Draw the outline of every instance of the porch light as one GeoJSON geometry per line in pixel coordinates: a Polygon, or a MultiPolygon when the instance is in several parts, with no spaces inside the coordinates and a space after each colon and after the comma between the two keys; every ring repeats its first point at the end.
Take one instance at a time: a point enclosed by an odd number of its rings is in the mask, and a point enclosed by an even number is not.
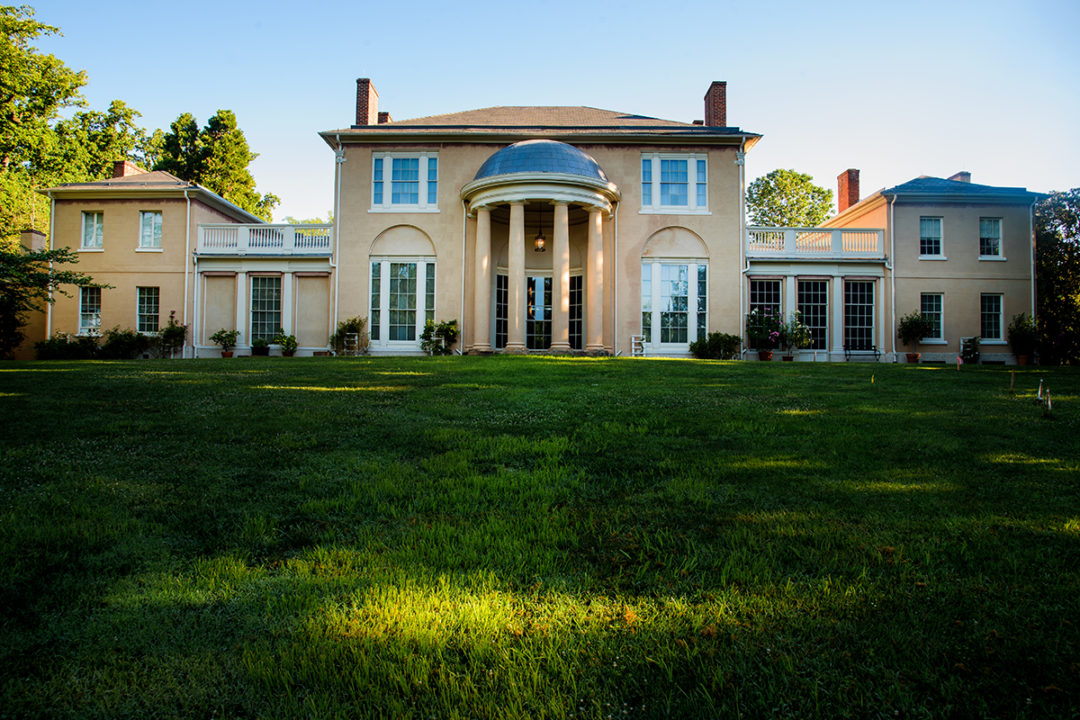
{"type": "Polygon", "coordinates": [[[541,220],[542,216],[542,211],[539,218],[538,216],[538,232],[534,242],[534,252],[546,252],[546,241],[542,232],[541,220]]]}

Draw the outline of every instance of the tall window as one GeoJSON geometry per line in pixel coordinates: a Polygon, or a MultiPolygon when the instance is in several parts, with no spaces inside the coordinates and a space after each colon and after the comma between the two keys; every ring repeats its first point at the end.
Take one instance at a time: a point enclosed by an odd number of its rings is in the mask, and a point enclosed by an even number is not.
{"type": "Polygon", "coordinates": [[[582,276],[573,274],[570,278],[569,297],[569,343],[572,349],[580,351],[583,347],[583,289],[582,276]]]}
{"type": "Polygon", "coordinates": [[[251,281],[251,340],[264,339],[268,341],[272,340],[281,326],[281,276],[252,276],[251,281]]]}
{"type": "Polygon", "coordinates": [[[391,343],[417,343],[426,321],[434,321],[436,288],[435,283],[435,263],[422,260],[401,258],[372,261],[370,334],[373,345],[386,347],[391,343]]]}
{"type": "Polygon", "coordinates": [[[103,249],[103,212],[82,212],[82,233],[80,249],[103,249]]]}
{"type": "Polygon", "coordinates": [[[920,220],[920,256],[927,257],[938,257],[942,256],[942,219],[939,217],[922,217],[920,220]]]}
{"type": "Polygon", "coordinates": [[[874,309],[874,285],[872,281],[845,281],[844,332],[844,346],[851,349],[865,349],[874,345],[873,321],[874,309]]]}
{"type": "Polygon", "coordinates": [[[929,321],[932,329],[930,334],[924,339],[931,340],[943,340],[943,295],[940,293],[921,293],[920,314],[929,321]]]}
{"type": "Polygon", "coordinates": [[[703,263],[677,263],[649,260],[644,260],[642,266],[642,331],[646,345],[652,345],[657,349],[682,350],[675,347],[663,348],[663,346],[684,346],[704,335],[707,328],[707,265],[703,263]]]}
{"type": "Polygon", "coordinates": [[[495,338],[495,349],[501,349],[506,347],[508,336],[508,276],[500,274],[496,279],[496,301],[495,338]]]}
{"type": "Polygon", "coordinates": [[[749,311],[757,310],[763,313],[767,311],[774,314],[782,314],[780,280],[750,280],[750,288],[749,311]]]}
{"type": "Polygon", "coordinates": [[[803,323],[810,329],[811,337],[810,349],[819,350],[827,349],[828,327],[828,282],[824,280],[799,280],[797,288],[798,298],[798,309],[802,315],[803,323]]]}
{"type": "Polygon", "coordinates": [[[642,190],[642,210],[654,212],[698,212],[703,213],[708,211],[708,184],[707,161],[705,155],[687,154],[661,154],[642,154],[641,184],[642,190]]]}
{"type": "Polygon", "coordinates": [[[373,154],[372,175],[372,211],[419,211],[432,212],[437,211],[438,181],[438,153],[421,152],[417,153],[377,153],[373,154]]]}
{"type": "Polygon", "coordinates": [[[550,347],[552,335],[551,314],[552,306],[551,277],[528,277],[527,284],[526,348],[531,349],[545,349],[550,347]]]}
{"type": "Polygon", "coordinates": [[[979,253],[981,257],[1001,257],[1001,218],[980,218],[980,241],[979,253]]]}
{"type": "Polygon", "coordinates": [[[159,328],[159,287],[137,287],[137,331],[146,333],[157,332],[159,328]]]}
{"type": "Polygon", "coordinates": [[[95,333],[100,329],[101,321],[101,288],[80,288],[80,302],[79,311],[80,315],[79,328],[79,334],[85,334],[95,333]]]}
{"type": "Polygon", "coordinates": [[[985,340],[1000,340],[1002,336],[1002,296],[998,294],[981,294],[981,337],[985,340]]]}
{"type": "Polygon", "coordinates": [[[162,245],[162,213],[159,211],[144,211],[140,213],[140,224],[139,249],[161,249],[162,245]]]}

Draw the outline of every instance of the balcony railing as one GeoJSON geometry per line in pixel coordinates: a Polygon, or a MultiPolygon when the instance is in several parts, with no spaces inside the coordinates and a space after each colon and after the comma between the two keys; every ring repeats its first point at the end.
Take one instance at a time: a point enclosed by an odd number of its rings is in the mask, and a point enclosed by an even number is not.
{"type": "Polygon", "coordinates": [[[837,260],[849,259],[862,260],[881,260],[885,259],[884,231],[879,229],[826,228],[748,227],[747,232],[747,257],[751,259],[814,259],[837,260]]]}
{"type": "Polygon", "coordinates": [[[200,224],[198,230],[198,244],[197,251],[199,255],[304,255],[327,256],[331,254],[332,225],[287,225],[200,224]]]}

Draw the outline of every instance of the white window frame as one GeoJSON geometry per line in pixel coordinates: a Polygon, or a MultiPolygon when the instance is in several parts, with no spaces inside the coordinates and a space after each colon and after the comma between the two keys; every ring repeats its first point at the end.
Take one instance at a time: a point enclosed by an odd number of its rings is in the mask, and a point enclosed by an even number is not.
{"type": "Polygon", "coordinates": [[[1004,297],[1003,293],[980,293],[980,310],[979,314],[980,318],[979,327],[980,343],[986,345],[1006,345],[1004,322],[1004,297]],[[998,299],[997,318],[997,337],[991,338],[982,335],[983,327],[983,299],[989,297],[995,297],[998,299]]]}
{"type": "Polygon", "coordinates": [[[101,252],[104,250],[103,245],[103,217],[104,213],[101,211],[83,211],[79,249],[80,252],[101,252]],[[93,235],[95,244],[89,245],[86,244],[87,231],[87,225],[88,219],[93,225],[93,235]]]}
{"type": "Polygon", "coordinates": [[[163,252],[163,243],[162,239],[163,231],[163,213],[159,210],[148,210],[146,211],[140,211],[139,234],[137,245],[137,251],[142,252],[163,252]],[[156,225],[156,236],[157,244],[143,244],[147,234],[147,221],[151,222],[150,231],[151,243],[154,241],[154,230],[156,225]]]}
{"type": "Polygon", "coordinates": [[[423,151],[421,152],[376,152],[372,154],[371,173],[371,201],[370,212],[425,212],[438,213],[438,193],[436,193],[436,203],[428,203],[429,160],[433,159],[436,163],[435,174],[435,182],[438,187],[440,170],[437,151],[423,151]],[[417,203],[392,203],[392,168],[394,159],[419,159],[418,169],[419,183],[417,203]],[[376,203],[376,188],[375,169],[377,160],[382,160],[382,202],[376,203]]]}
{"type": "Polygon", "coordinates": [[[709,189],[708,174],[708,156],[703,153],[641,153],[642,165],[638,172],[638,184],[641,188],[644,163],[647,161],[651,163],[651,204],[645,204],[643,194],[641,210],[641,214],[697,214],[706,215],[711,214],[708,204],[709,189]],[[685,160],[687,164],[687,205],[663,205],[661,201],[661,160],[685,160]],[[697,205],[697,190],[699,183],[705,186],[705,205],[697,205]],[[705,165],[704,178],[698,178],[698,161],[703,161],[705,165]]]}
{"type": "MultiPolygon", "coordinates": [[[[420,350],[420,336],[423,332],[428,311],[426,298],[427,294],[427,265],[437,263],[435,256],[370,256],[368,265],[369,273],[372,264],[380,263],[379,302],[379,339],[370,341],[370,348],[390,350],[400,349],[409,350],[420,350]],[[416,273],[415,324],[415,337],[411,340],[390,340],[390,326],[389,322],[390,304],[390,263],[415,263],[417,267],[416,273]]],[[[437,269],[436,265],[436,286],[435,290],[436,304],[438,295],[437,269]]],[[[431,308],[431,317],[434,318],[434,308],[431,308]]],[[[371,310],[369,307],[369,328],[371,310]]]]}
{"type": "Polygon", "coordinates": [[[248,331],[248,338],[252,340],[260,338],[271,340],[282,326],[282,322],[286,311],[284,304],[285,280],[283,274],[273,273],[257,273],[249,276],[247,321],[248,331]],[[275,278],[278,282],[276,290],[277,294],[277,322],[271,323],[272,327],[269,332],[260,332],[256,335],[255,320],[256,312],[261,313],[272,314],[273,310],[267,310],[262,307],[256,308],[256,299],[255,295],[257,281],[275,278]]]}
{"type": "Polygon", "coordinates": [[[944,292],[924,292],[920,294],[920,314],[925,314],[924,305],[924,299],[931,296],[936,296],[938,299],[939,308],[938,312],[939,316],[939,328],[940,334],[935,337],[926,337],[919,341],[921,344],[946,344],[944,296],[944,292]]]}
{"type": "Polygon", "coordinates": [[[944,250],[944,218],[940,216],[920,216],[919,221],[919,238],[918,242],[919,256],[919,260],[947,260],[944,250]],[[922,224],[923,220],[937,220],[939,225],[939,233],[938,237],[939,251],[937,254],[924,254],[922,251],[922,224]]]}
{"type": "Polygon", "coordinates": [[[92,288],[85,287],[80,288],[79,301],[79,335],[84,335],[99,334],[101,326],[102,300],[102,295],[101,288],[92,288]],[[96,295],[96,312],[88,312],[87,307],[88,295],[96,295]],[[96,324],[85,324],[84,321],[88,315],[96,315],[96,324]]]}
{"type": "Polygon", "coordinates": [[[136,286],[136,331],[145,334],[156,333],[160,328],[160,287],[156,286],[136,286]],[[155,316],[154,330],[142,330],[142,320],[144,316],[149,317],[149,313],[143,313],[144,303],[143,304],[144,291],[155,290],[155,306],[157,309],[155,316]]]}
{"type": "MultiPolygon", "coordinates": [[[[698,336],[698,267],[705,267],[706,282],[705,284],[707,294],[712,282],[709,273],[709,265],[707,259],[655,258],[642,258],[642,265],[651,265],[650,299],[651,327],[650,326],[651,341],[644,345],[646,352],[659,353],[689,353],[689,345],[696,340],[706,338],[698,336]],[[687,343],[661,343],[661,317],[663,310],[661,306],[662,284],[661,268],[666,265],[671,266],[686,266],[688,275],[687,300],[687,343]]],[[[706,294],[706,312],[705,337],[709,330],[708,295],[706,294]]],[[[643,327],[641,335],[645,335],[643,327]]]]}
{"type": "Polygon", "coordinates": [[[978,230],[979,240],[979,255],[978,259],[981,261],[1005,261],[1006,259],[1003,252],[1004,226],[1003,218],[999,217],[980,217],[978,230]],[[998,227],[997,245],[998,253],[991,255],[984,255],[982,252],[982,224],[984,220],[996,220],[998,227]]]}

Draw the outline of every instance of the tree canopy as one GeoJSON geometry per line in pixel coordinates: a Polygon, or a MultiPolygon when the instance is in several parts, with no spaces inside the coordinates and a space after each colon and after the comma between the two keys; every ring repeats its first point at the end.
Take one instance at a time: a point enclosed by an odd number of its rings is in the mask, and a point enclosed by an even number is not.
{"type": "Polygon", "coordinates": [[[747,208],[752,224],[766,226],[809,227],[818,225],[830,216],[833,192],[813,184],[811,176],[793,170],[777,169],[751,182],[747,191],[747,208]]]}
{"type": "Polygon", "coordinates": [[[93,281],[90,276],[61,266],[78,263],[78,255],[68,248],[48,250],[29,250],[19,247],[12,250],[0,248],[0,358],[8,356],[23,340],[21,328],[25,326],[27,313],[44,308],[45,303],[51,302],[51,293],[58,292],[65,295],[64,285],[72,285],[79,287],[106,287],[93,281]]]}
{"type": "Polygon", "coordinates": [[[1040,347],[1040,364],[1080,364],[1080,187],[1063,192],[1054,192],[1035,205],[1037,318],[1041,338],[1040,347]]]}
{"type": "Polygon", "coordinates": [[[165,170],[183,179],[200,184],[247,211],[269,221],[274,208],[281,200],[271,193],[259,195],[255,188],[255,181],[247,166],[258,156],[250,150],[243,132],[238,126],[235,114],[229,110],[219,110],[208,121],[205,127],[199,130],[197,121],[191,113],[182,113],[160,140],[160,155],[153,169],[165,170]]]}

